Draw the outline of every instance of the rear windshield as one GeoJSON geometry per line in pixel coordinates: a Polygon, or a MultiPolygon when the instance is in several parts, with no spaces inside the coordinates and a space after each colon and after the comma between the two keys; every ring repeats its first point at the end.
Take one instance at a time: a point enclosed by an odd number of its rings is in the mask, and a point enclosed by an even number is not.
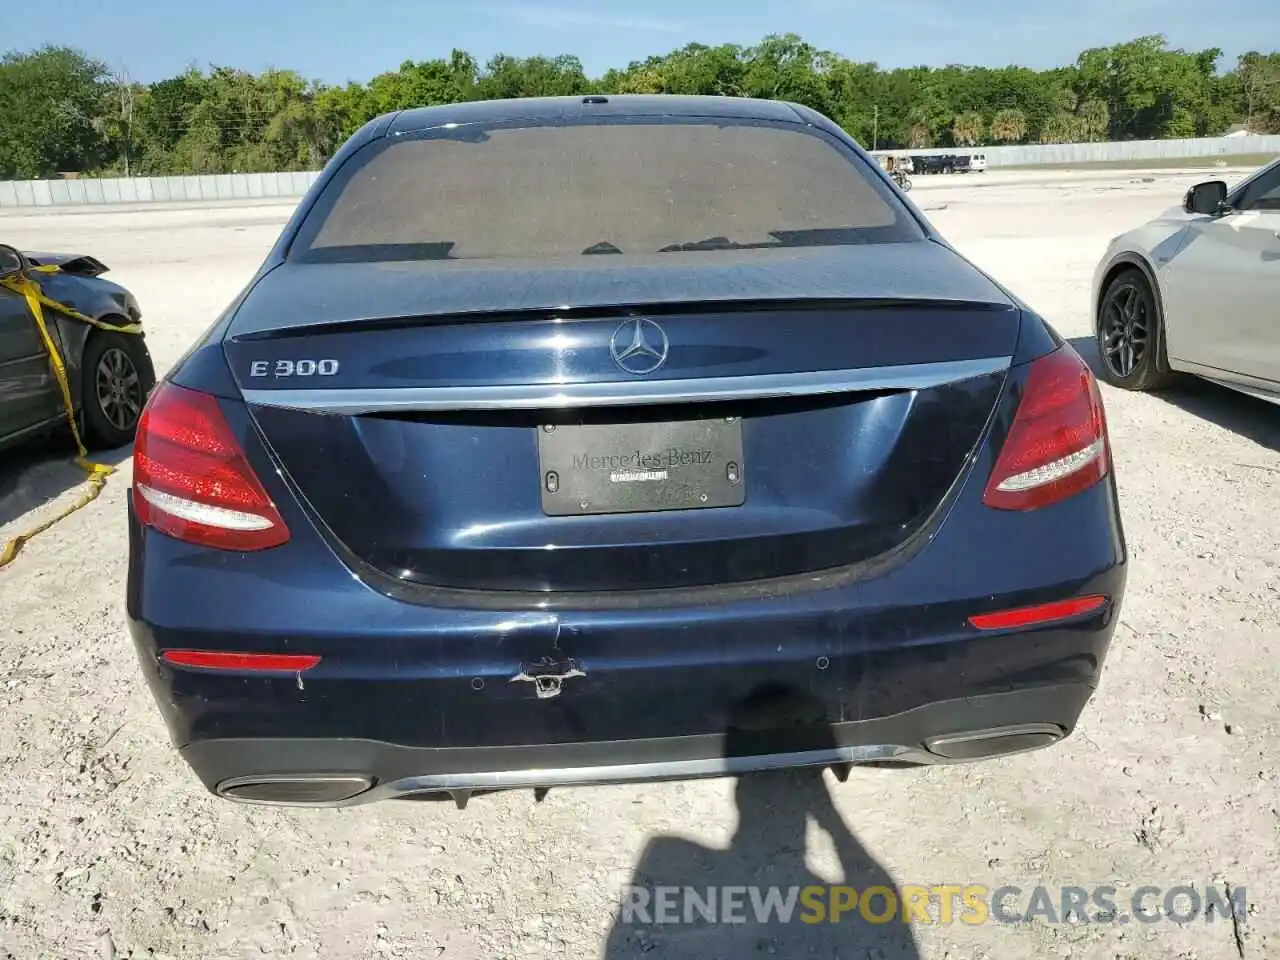
{"type": "Polygon", "coordinates": [[[854,151],[821,133],[792,124],[680,122],[648,123],[598,123],[461,129],[419,137],[378,141],[347,163],[325,189],[293,243],[290,259],[317,261],[437,259],[558,259],[594,255],[707,254],[745,248],[891,242],[921,239],[923,232],[892,191],[854,151]]]}

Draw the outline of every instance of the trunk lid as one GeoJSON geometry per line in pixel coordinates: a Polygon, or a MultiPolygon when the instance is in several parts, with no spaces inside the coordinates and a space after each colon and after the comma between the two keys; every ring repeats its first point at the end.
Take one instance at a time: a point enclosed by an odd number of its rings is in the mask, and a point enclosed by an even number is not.
{"type": "Polygon", "coordinates": [[[1020,312],[993,283],[947,248],[926,242],[849,248],[669,258],[663,263],[523,269],[507,264],[288,264],[264,277],[238,313],[225,346],[230,366],[269,449],[323,529],[357,560],[403,581],[464,589],[527,591],[607,591],[668,588],[771,578],[864,561],[894,551],[925,525],[963,475],[997,402],[1018,337],[1020,312]]]}

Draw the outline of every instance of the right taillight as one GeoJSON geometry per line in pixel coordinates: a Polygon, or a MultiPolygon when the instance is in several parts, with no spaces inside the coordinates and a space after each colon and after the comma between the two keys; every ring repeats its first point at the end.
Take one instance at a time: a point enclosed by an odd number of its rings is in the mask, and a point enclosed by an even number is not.
{"type": "Polygon", "coordinates": [[[1079,355],[1068,345],[1063,346],[1031,364],[1015,418],[998,458],[983,497],[986,506],[1010,510],[1030,510],[1055,503],[1097,484],[1109,471],[1110,454],[1103,406],[1095,377],[1079,355]]]}
{"type": "Polygon", "coordinates": [[[250,466],[215,397],[163,382],[151,395],[139,423],[134,446],[133,503],[139,522],[182,541],[226,550],[247,551],[266,549],[285,543],[290,535],[286,524],[250,466]]]}

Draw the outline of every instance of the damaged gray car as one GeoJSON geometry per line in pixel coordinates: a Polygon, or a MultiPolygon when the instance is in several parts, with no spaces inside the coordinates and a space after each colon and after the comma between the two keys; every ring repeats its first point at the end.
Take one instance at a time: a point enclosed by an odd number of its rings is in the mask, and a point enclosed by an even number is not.
{"type": "Polygon", "coordinates": [[[46,344],[25,297],[17,288],[23,280],[35,280],[45,297],[105,326],[94,326],[46,304],[43,309],[47,332],[65,367],[74,416],[86,446],[97,449],[119,448],[132,441],[146,398],[155,382],[155,370],[143,335],[108,329],[139,324],[142,315],[135,297],[123,287],[101,277],[109,268],[89,255],[25,252],[0,244],[0,449],[58,430],[68,422],[67,406],[46,344]],[[52,272],[38,268],[57,267],[52,272]]]}

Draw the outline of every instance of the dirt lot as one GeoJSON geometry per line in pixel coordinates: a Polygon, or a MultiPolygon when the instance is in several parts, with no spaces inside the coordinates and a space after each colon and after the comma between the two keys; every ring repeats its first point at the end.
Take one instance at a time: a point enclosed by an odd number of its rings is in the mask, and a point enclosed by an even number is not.
{"type": "MultiPolygon", "coordinates": [[[[0,958],[434,958],[808,955],[859,959],[902,955],[902,928],[875,943],[845,925],[682,934],[679,928],[613,931],[619,891],[643,857],[698,884],[785,883],[806,874],[858,884],[886,870],[898,884],[979,884],[1022,887],[1021,910],[1032,887],[1115,885],[1120,910],[1139,886],[1243,887],[1252,908],[1243,922],[952,924],[913,928],[919,956],[955,960],[1067,957],[1100,959],[1280,957],[1280,925],[1272,899],[1280,879],[1280,774],[1276,711],[1280,664],[1280,410],[1207,385],[1190,384],[1161,397],[1106,393],[1132,561],[1127,602],[1102,686],[1074,737],[1055,749],[986,764],[913,772],[857,771],[846,784],[824,781],[845,826],[826,833],[804,820],[815,795],[787,777],[761,778],[736,800],[733,781],[553,792],[541,806],[526,792],[477,799],[463,812],[439,803],[392,803],[344,811],[295,812],[233,805],[207,796],[170,748],[123,627],[127,461],[99,500],[35,540],[0,577],[0,763],[0,958]],[[733,839],[741,811],[746,835],[733,839]]],[[[914,197],[965,252],[1008,283],[1068,337],[1089,334],[1088,285],[1107,239],[1175,202],[1198,173],[1150,173],[1025,171],[918,180],[914,197]]],[[[287,205],[0,215],[0,238],[33,249],[78,248],[102,258],[141,299],[158,367],[168,367],[246,280],[289,212],[287,205]]],[[[0,538],[27,527],[75,495],[78,473],[53,450],[3,454],[0,484],[0,538]]]]}

